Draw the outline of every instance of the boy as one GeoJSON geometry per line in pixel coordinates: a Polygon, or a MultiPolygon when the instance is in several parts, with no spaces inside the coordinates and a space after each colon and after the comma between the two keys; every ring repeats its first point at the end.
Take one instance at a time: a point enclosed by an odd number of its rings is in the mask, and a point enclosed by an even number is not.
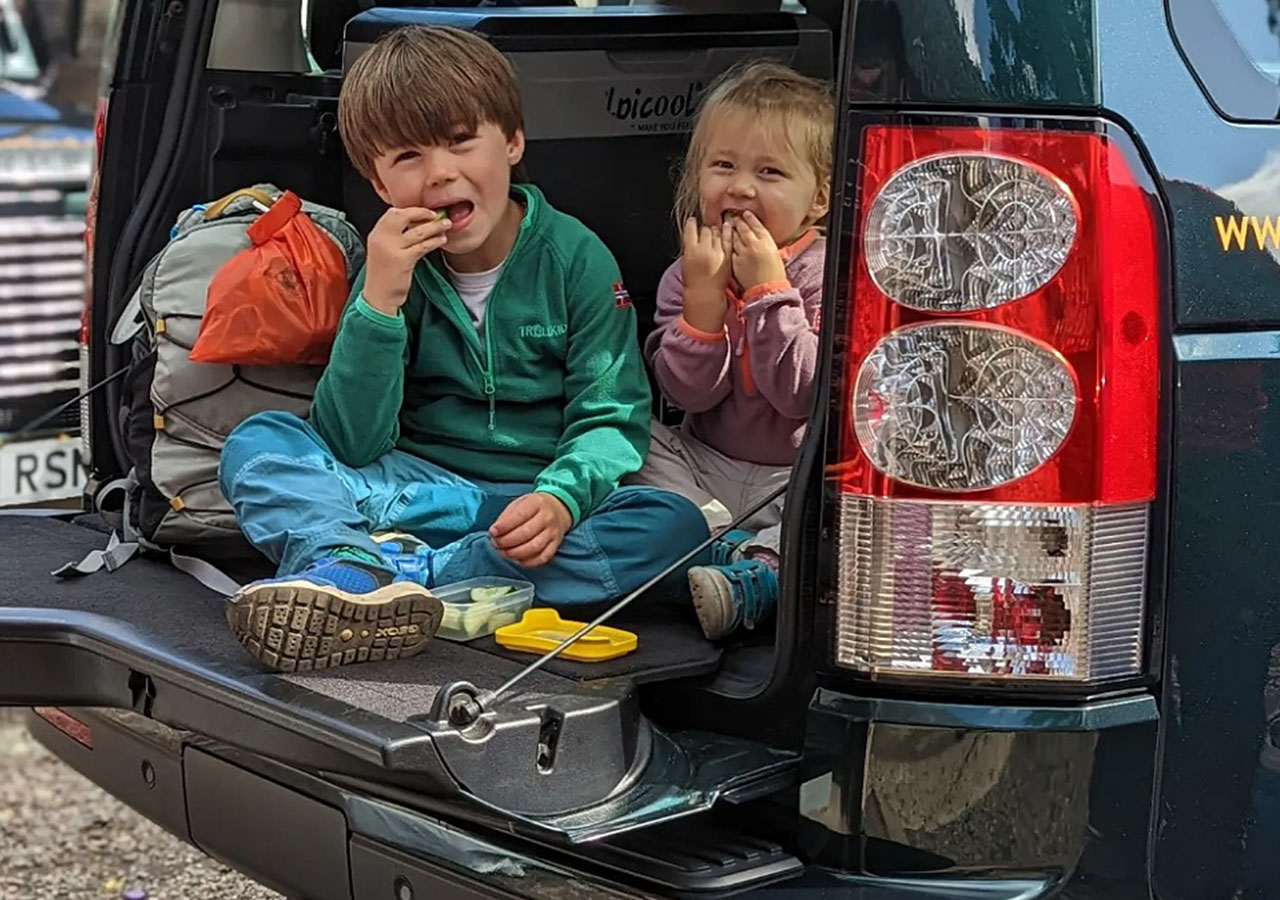
{"type": "Polygon", "coordinates": [[[644,488],[617,488],[621,477],[640,469],[649,439],[650,395],[636,340],[636,319],[612,255],[583,224],[553,209],[535,187],[510,183],[524,150],[522,110],[512,68],[482,39],[457,29],[408,28],[390,34],[354,64],[340,98],[340,130],[351,162],[390,208],[369,234],[366,270],[358,277],[307,422],[279,411],[255,415],[230,434],[223,452],[219,482],[250,542],[279,564],[278,578],[249,585],[237,594],[227,612],[233,631],[248,651],[273,668],[302,670],[410,655],[422,650],[438,626],[443,608],[427,589],[485,575],[530,579],[541,601],[562,605],[598,603],[630,593],[709,535],[700,510],[675,494],[644,488]]]}

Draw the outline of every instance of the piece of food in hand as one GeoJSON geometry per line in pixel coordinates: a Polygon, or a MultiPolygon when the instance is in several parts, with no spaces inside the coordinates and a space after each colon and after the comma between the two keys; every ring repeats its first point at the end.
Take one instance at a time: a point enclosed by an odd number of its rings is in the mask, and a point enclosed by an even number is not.
{"type": "Polygon", "coordinates": [[[407,222],[402,229],[403,234],[420,225],[444,220],[448,215],[447,208],[442,210],[430,211],[431,215],[424,221],[418,220],[407,222]]]}

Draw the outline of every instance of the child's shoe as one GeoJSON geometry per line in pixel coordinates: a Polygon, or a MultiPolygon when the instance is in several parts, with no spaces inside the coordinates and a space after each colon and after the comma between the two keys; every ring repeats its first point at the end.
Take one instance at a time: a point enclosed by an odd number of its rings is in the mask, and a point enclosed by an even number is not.
{"type": "Polygon", "coordinates": [[[383,560],[400,574],[423,586],[430,587],[432,583],[431,550],[427,544],[410,534],[399,532],[380,532],[372,535],[372,539],[378,544],[383,560]]]}
{"type": "Polygon", "coordinates": [[[227,619],[236,638],[252,656],[278,671],[311,671],[359,662],[399,659],[421,652],[439,628],[444,606],[424,587],[400,575],[358,559],[336,556],[321,559],[297,575],[255,582],[242,588],[227,606],[227,619]]]}
{"type": "Polygon", "coordinates": [[[735,529],[721,534],[711,545],[711,566],[728,566],[742,558],[742,547],[755,536],[749,531],[735,529]]]}
{"type": "Polygon", "coordinates": [[[779,592],[777,574],[766,563],[752,559],[742,559],[727,565],[702,566],[689,569],[688,577],[694,604],[704,634],[710,640],[719,640],[740,627],[751,629],[771,616],[776,609],[779,592]]]}

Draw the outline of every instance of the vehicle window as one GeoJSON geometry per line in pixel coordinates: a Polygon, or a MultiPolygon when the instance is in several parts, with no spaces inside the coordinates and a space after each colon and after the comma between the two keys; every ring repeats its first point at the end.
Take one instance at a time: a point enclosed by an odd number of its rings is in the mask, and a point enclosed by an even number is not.
{"type": "Polygon", "coordinates": [[[1239,45],[1257,69],[1275,80],[1280,76],[1280,38],[1276,33],[1280,23],[1280,0],[1211,0],[1218,12],[1229,28],[1239,45]]]}
{"type": "Polygon", "coordinates": [[[1195,77],[1213,105],[1227,118],[1260,121],[1275,121],[1280,113],[1280,6],[1280,0],[1166,0],[1174,36],[1195,77]]]}

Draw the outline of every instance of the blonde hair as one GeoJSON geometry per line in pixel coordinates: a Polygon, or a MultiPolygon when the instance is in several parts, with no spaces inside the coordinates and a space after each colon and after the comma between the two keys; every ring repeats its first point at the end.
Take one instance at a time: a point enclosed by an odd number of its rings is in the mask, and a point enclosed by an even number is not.
{"type": "Polygon", "coordinates": [[[742,111],[750,114],[765,127],[775,126],[781,133],[788,149],[812,169],[819,187],[829,182],[832,168],[835,111],[831,88],[828,83],[805,76],[778,62],[759,60],[738,66],[721,75],[707,91],[699,106],[691,139],[678,176],[674,212],[678,230],[689,217],[699,218],[699,180],[709,147],[711,128],[717,116],[727,111],[742,111]]]}
{"type": "Polygon", "coordinates": [[[388,150],[408,146],[429,146],[446,142],[457,127],[473,130],[488,122],[500,127],[508,140],[524,127],[522,107],[513,67],[492,45],[472,33],[446,26],[414,26],[391,31],[356,61],[344,81],[339,102],[339,129],[347,155],[355,169],[366,178],[374,178],[376,157],[388,150]]]}

